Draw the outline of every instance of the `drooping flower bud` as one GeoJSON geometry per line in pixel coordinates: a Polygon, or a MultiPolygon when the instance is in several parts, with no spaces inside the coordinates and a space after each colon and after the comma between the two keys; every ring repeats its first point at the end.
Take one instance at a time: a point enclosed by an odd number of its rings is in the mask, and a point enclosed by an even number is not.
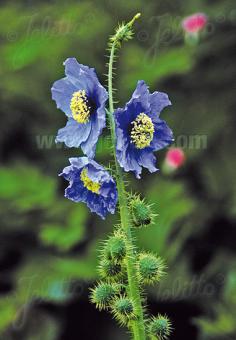
{"type": "Polygon", "coordinates": [[[139,279],[141,283],[146,284],[153,284],[159,282],[162,277],[165,273],[165,266],[162,259],[161,258],[149,253],[140,253],[139,256],[137,266],[137,270],[139,279]]]}
{"type": "Polygon", "coordinates": [[[192,15],[185,18],[182,22],[182,26],[185,32],[191,34],[196,34],[199,32],[206,26],[207,22],[207,16],[203,13],[196,13],[192,15]]]}
{"type": "Polygon", "coordinates": [[[185,33],[185,40],[186,44],[194,46],[198,44],[199,40],[200,33],[204,28],[206,25],[208,20],[206,15],[202,13],[197,13],[192,15],[185,18],[182,22],[182,27],[185,33]]]}
{"type": "Polygon", "coordinates": [[[159,340],[167,340],[169,336],[171,333],[172,329],[170,320],[165,316],[163,316],[159,314],[157,317],[153,317],[149,323],[148,326],[148,333],[153,337],[154,337],[159,340]]]}
{"type": "Polygon", "coordinates": [[[171,172],[179,168],[184,164],[186,157],[184,152],[181,148],[177,148],[177,147],[175,148],[170,148],[167,153],[165,159],[164,164],[165,170],[171,172]]]}

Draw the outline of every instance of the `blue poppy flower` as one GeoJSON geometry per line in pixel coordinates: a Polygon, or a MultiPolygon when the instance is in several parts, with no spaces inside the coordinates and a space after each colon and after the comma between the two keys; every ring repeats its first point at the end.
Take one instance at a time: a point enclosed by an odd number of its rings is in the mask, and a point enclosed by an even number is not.
{"type": "Polygon", "coordinates": [[[162,109],[171,104],[167,94],[159,92],[150,93],[148,88],[144,81],[139,81],[130,101],[126,104],[125,108],[119,108],[114,112],[116,125],[116,136],[117,140],[116,149],[117,159],[121,167],[126,171],[133,171],[138,179],[139,178],[143,167],[147,168],[150,172],[154,172],[158,170],[155,165],[156,159],[153,152],[161,149],[170,144],[173,140],[173,136],[172,132],[165,122],[159,118],[160,113],[162,109]]]}
{"type": "Polygon", "coordinates": [[[56,101],[57,107],[63,111],[68,116],[68,121],[65,127],[59,130],[56,138],[56,142],[63,142],[69,147],[81,147],[83,151],[88,157],[93,158],[95,153],[96,146],[99,136],[106,124],[105,103],[108,97],[107,91],[105,89],[100,83],[94,69],[88,67],[78,63],[75,58],[69,58],[64,62],[65,68],[65,73],[66,77],[54,82],[51,90],[52,92],[52,98],[56,101]]]}
{"type": "Polygon", "coordinates": [[[70,158],[69,160],[71,165],[66,167],[60,175],[70,182],[65,191],[65,197],[75,202],[82,202],[86,203],[90,210],[96,213],[104,219],[108,212],[114,214],[117,201],[117,191],[115,182],[108,172],[103,167],[93,160],[90,160],[86,157],[82,157],[78,158],[70,158]]]}

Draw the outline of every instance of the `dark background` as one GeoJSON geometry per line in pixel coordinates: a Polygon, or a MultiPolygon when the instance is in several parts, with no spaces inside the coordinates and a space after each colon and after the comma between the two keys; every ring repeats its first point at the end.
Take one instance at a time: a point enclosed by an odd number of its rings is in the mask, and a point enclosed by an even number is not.
{"type": "MultiPolygon", "coordinates": [[[[147,288],[149,309],[153,314],[166,313],[171,319],[175,328],[171,339],[224,340],[236,340],[236,275],[235,258],[236,212],[235,154],[236,100],[235,92],[236,76],[235,62],[236,52],[236,14],[235,1],[224,0],[184,1],[135,0],[67,1],[2,1],[0,9],[0,158],[1,162],[0,175],[0,339],[7,340],[100,340],[128,339],[128,334],[117,326],[108,313],[100,313],[88,302],[88,290],[97,278],[96,268],[99,244],[117,221],[117,216],[109,216],[104,222],[90,213],[85,205],[72,203],[63,197],[65,182],[57,176],[71,156],[78,155],[80,151],[53,144],[57,129],[65,125],[66,118],[51,99],[50,89],[53,82],[64,76],[63,60],[74,55],[79,62],[96,68],[100,80],[105,84],[107,40],[117,23],[131,18],[137,11],[143,14],[135,26],[134,40],[123,45],[118,63],[116,84],[120,107],[129,99],[138,79],[143,79],[150,85],[150,89],[168,92],[173,105],[161,114],[173,129],[176,140],[175,145],[183,148],[186,155],[185,165],[171,176],[162,171],[151,175],[145,172],[142,180],[137,181],[130,175],[130,186],[154,203],[158,217],[154,226],[137,232],[137,241],[141,249],[153,251],[164,257],[168,265],[168,274],[157,287],[147,288]],[[195,12],[207,13],[209,21],[197,45],[186,44],[181,27],[181,19],[195,12]]],[[[111,157],[105,134],[98,144],[97,161],[107,165],[111,157]]],[[[159,166],[162,168],[166,150],[158,153],[159,166]]]]}

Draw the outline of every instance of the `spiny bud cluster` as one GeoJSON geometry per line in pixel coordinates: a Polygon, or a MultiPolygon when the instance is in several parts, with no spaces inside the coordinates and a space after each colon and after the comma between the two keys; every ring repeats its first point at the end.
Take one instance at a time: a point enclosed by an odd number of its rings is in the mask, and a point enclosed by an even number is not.
{"type": "Polygon", "coordinates": [[[147,325],[149,335],[153,337],[152,338],[159,340],[167,340],[172,330],[171,323],[167,316],[163,316],[159,314],[157,317],[152,317],[152,318],[148,324],[148,327],[147,325]]]}
{"type": "Polygon", "coordinates": [[[130,203],[130,207],[134,226],[139,227],[148,226],[153,223],[154,217],[157,215],[152,212],[152,205],[145,203],[145,199],[141,199],[139,195],[138,195],[131,197],[130,203]]]}
{"type": "Polygon", "coordinates": [[[142,284],[154,284],[159,282],[162,277],[165,273],[165,266],[162,259],[153,254],[149,253],[140,253],[138,258],[137,265],[137,270],[139,279],[142,284]]]}
{"type": "Polygon", "coordinates": [[[103,282],[99,282],[91,291],[91,295],[90,298],[92,303],[94,303],[99,310],[108,309],[111,302],[114,298],[119,292],[119,286],[117,285],[112,284],[103,282]]]}
{"type": "Polygon", "coordinates": [[[110,281],[116,281],[122,274],[122,267],[120,263],[116,262],[111,259],[107,260],[109,259],[102,258],[102,259],[99,264],[98,270],[101,278],[104,279],[106,279],[110,281]]]}
{"type": "MultiPolygon", "coordinates": [[[[99,310],[109,310],[121,326],[124,325],[129,327],[131,322],[136,319],[134,301],[130,298],[127,284],[126,265],[126,256],[128,256],[126,237],[119,227],[115,231],[105,242],[102,247],[101,256],[98,270],[101,281],[92,289],[90,298],[99,310]]],[[[142,252],[136,254],[136,260],[137,278],[141,287],[146,284],[154,284],[159,282],[165,272],[165,266],[162,259],[154,254],[146,252],[142,252]]],[[[170,322],[166,316],[157,315],[157,318],[153,317],[147,322],[146,327],[148,334],[153,338],[160,340],[166,340],[171,331],[171,326],[170,322]]],[[[132,202],[132,208],[139,206],[147,206],[138,196],[132,202]]],[[[142,214],[139,213],[139,219],[142,214]]],[[[148,217],[144,214],[145,219],[148,217]]]]}
{"type": "Polygon", "coordinates": [[[128,325],[130,321],[135,318],[134,311],[133,302],[127,295],[126,273],[124,269],[125,265],[126,249],[126,240],[122,232],[118,229],[111,235],[102,247],[101,258],[98,269],[99,275],[102,280],[92,290],[90,300],[95,304],[98,309],[109,309],[113,315],[121,325],[128,325]]]}
{"type": "Polygon", "coordinates": [[[135,317],[133,303],[127,296],[120,296],[120,297],[114,300],[112,307],[112,312],[115,317],[121,325],[127,325],[130,320],[135,319],[135,317]]]}
{"type": "Polygon", "coordinates": [[[126,248],[125,239],[122,233],[118,231],[116,232],[115,232],[113,236],[108,239],[104,248],[104,252],[107,259],[112,260],[115,262],[119,262],[118,263],[123,260],[126,254],[126,248]]]}
{"type": "Polygon", "coordinates": [[[125,238],[122,232],[119,229],[114,232],[112,236],[108,238],[108,239],[103,246],[101,253],[101,258],[98,269],[100,277],[109,281],[117,282],[121,282],[124,275],[124,259],[126,255],[126,247],[125,238]]]}

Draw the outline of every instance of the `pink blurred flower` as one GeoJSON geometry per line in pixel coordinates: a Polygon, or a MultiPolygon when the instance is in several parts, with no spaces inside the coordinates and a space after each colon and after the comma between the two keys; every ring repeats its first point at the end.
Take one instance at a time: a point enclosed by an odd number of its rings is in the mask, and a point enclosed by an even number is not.
{"type": "Polygon", "coordinates": [[[203,13],[196,13],[192,15],[185,18],[182,22],[182,26],[186,33],[195,34],[202,30],[206,25],[207,23],[207,16],[203,13]]]}
{"type": "Polygon", "coordinates": [[[168,167],[172,169],[176,169],[180,167],[184,162],[185,160],[185,156],[184,151],[180,148],[172,148],[170,149],[169,149],[166,155],[165,162],[168,167]]]}

